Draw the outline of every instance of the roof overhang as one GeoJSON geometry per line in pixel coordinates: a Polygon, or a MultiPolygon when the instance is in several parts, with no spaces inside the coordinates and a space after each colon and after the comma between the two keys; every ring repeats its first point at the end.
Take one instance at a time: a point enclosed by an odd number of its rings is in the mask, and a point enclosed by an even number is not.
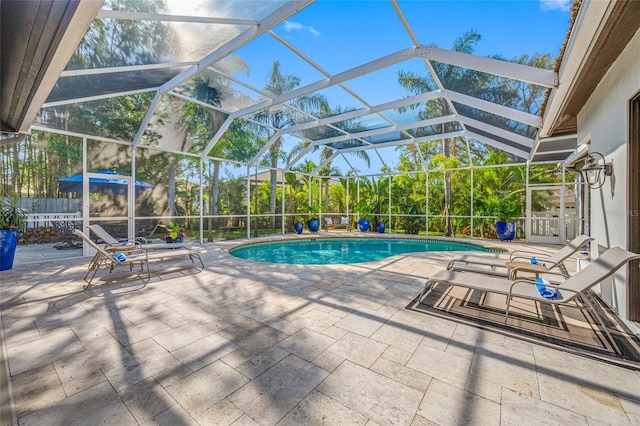
{"type": "Polygon", "coordinates": [[[540,162],[559,162],[563,161],[576,152],[577,142],[577,134],[569,134],[548,138],[543,138],[539,139],[534,151],[531,156],[530,161],[535,163],[540,162]]]}
{"type": "Polygon", "coordinates": [[[77,0],[1,0],[0,5],[0,33],[2,56],[0,67],[0,143],[11,143],[21,139],[20,135],[27,133],[32,122],[86,31],[103,4],[102,0],[81,1],[77,0]]]}
{"type": "Polygon", "coordinates": [[[563,135],[577,133],[577,116],[604,76],[640,27],[640,1],[626,0],[584,0],[580,8],[566,46],[559,72],[559,85],[557,89],[552,89],[543,117],[543,126],[540,132],[540,139],[563,135]]]}

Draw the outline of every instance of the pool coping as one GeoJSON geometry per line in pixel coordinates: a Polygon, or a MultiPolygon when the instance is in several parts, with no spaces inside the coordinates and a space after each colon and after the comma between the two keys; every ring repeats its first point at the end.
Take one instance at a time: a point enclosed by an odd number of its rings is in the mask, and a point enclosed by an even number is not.
{"type": "MultiPolygon", "coordinates": [[[[482,240],[468,238],[437,236],[385,233],[358,233],[346,232],[342,233],[320,234],[288,234],[272,235],[247,239],[243,239],[232,245],[224,247],[219,244],[219,248],[228,255],[235,257],[229,251],[249,245],[270,243],[282,241],[291,241],[341,239],[350,238],[355,239],[359,238],[380,239],[419,240],[444,241],[479,246],[489,251],[485,253],[507,253],[508,249],[492,244],[489,240],[485,243],[481,243],[482,240]]],[[[224,245],[231,244],[228,240],[224,245]]]]}

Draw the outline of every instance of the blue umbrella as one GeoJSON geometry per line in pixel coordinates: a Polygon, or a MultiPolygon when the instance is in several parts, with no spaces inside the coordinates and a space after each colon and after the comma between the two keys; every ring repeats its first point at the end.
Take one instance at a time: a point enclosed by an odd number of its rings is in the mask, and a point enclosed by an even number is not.
{"type": "MultiPolygon", "coordinates": [[[[89,178],[89,193],[116,194],[127,194],[127,180],[117,178],[125,176],[117,174],[115,171],[105,170],[96,173],[113,176],[104,178],[92,177],[89,178]]],[[[57,179],[60,192],[82,192],[82,186],[83,174],[71,176],[57,179]]],[[[154,188],[154,185],[149,184],[139,180],[135,180],[135,185],[136,195],[147,189],[154,188]]]]}

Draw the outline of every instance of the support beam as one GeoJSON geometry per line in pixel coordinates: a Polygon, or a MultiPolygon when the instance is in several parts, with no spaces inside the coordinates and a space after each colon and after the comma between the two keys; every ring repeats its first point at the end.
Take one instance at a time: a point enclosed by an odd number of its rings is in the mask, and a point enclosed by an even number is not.
{"type": "Polygon", "coordinates": [[[512,154],[522,158],[528,160],[531,152],[524,151],[487,137],[467,130],[465,132],[465,136],[475,139],[481,142],[512,154]]]}
{"type": "Polygon", "coordinates": [[[434,125],[446,123],[454,121],[457,118],[453,115],[448,115],[446,116],[439,117],[398,125],[381,128],[339,136],[313,141],[312,145],[316,146],[319,145],[326,145],[332,143],[358,138],[362,138],[407,130],[434,125]]]}
{"type": "Polygon", "coordinates": [[[238,111],[240,115],[252,114],[270,107],[275,104],[280,104],[288,101],[326,88],[361,76],[396,64],[410,59],[415,56],[415,48],[405,49],[335,75],[330,78],[326,78],[283,94],[271,100],[265,101],[238,111]]]}
{"type": "Polygon", "coordinates": [[[328,158],[326,159],[313,170],[310,174],[311,176],[315,175],[321,170],[336,157],[339,153],[338,151],[334,151],[332,155],[328,158]]]}
{"type": "Polygon", "coordinates": [[[293,126],[282,130],[282,132],[287,134],[320,126],[358,118],[364,116],[388,110],[391,110],[422,102],[426,102],[432,100],[442,97],[441,91],[438,90],[400,99],[395,101],[382,104],[369,108],[360,109],[309,122],[293,126]]]}
{"type": "Polygon", "coordinates": [[[68,136],[82,138],[88,138],[92,140],[99,141],[128,146],[132,145],[131,141],[126,141],[110,138],[99,136],[90,135],[82,133],[72,131],[50,128],[42,126],[37,125],[33,125],[29,128],[32,130],[68,136]]]}
{"type": "Polygon", "coordinates": [[[206,157],[213,147],[226,131],[229,127],[233,120],[232,116],[229,116],[221,126],[216,133],[205,149],[200,153],[201,158],[206,157]]]}
{"type": "Polygon", "coordinates": [[[147,13],[143,12],[130,12],[118,10],[101,10],[97,16],[104,19],[132,20],[133,21],[161,21],[195,23],[234,25],[255,26],[259,25],[259,21],[244,19],[237,19],[197,16],[174,15],[168,14],[147,13]]]}
{"type": "Polygon", "coordinates": [[[134,147],[138,144],[142,137],[146,128],[150,121],[157,107],[161,97],[161,94],[157,91],[144,117],[133,140],[133,145],[134,147]]]}
{"type": "Polygon", "coordinates": [[[535,145],[535,140],[501,128],[467,117],[459,113],[458,117],[459,121],[467,125],[487,132],[502,138],[510,140],[518,144],[531,148],[535,145]]]}
{"type": "Polygon", "coordinates": [[[255,165],[255,163],[259,161],[266,153],[281,135],[282,134],[278,131],[277,130],[274,134],[260,150],[249,162],[248,164],[250,167],[255,165]]]}
{"type": "Polygon", "coordinates": [[[554,88],[558,86],[558,77],[557,73],[551,70],[543,69],[517,63],[448,50],[432,46],[421,45],[418,50],[418,56],[431,60],[490,74],[510,79],[523,81],[537,85],[550,88],[554,88]]]}
{"type": "Polygon", "coordinates": [[[181,84],[220,60],[239,48],[263,34],[310,4],[314,1],[310,0],[301,1],[291,0],[281,7],[263,19],[258,26],[253,26],[241,33],[236,37],[225,43],[213,52],[202,59],[198,64],[191,67],[169,81],[160,88],[160,92],[164,93],[181,84]]]}
{"type": "Polygon", "coordinates": [[[512,120],[518,121],[531,126],[539,128],[542,124],[541,119],[538,115],[536,115],[518,110],[467,95],[451,91],[445,91],[442,96],[455,102],[459,103],[478,109],[512,120]]]}
{"type": "Polygon", "coordinates": [[[149,64],[125,66],[101,68],[95,68],[71,70],[63,71],[60,77],[73,77],[91,75],[109,74],[149,70],[162,69],[176,67],[184,67],[198,64],[194,61],[188,62],[178,62],[155,64],[149,64]]]}
{"type": "Polygon", "coordinates": [[[314,145],[313,144],[309,144],[308,146],[304,148],[301,152],[284,167],[283,172],[287,172],[301,159],[309,152],[313,149],[314,145]]]}
{"type": "Polygon", "coordinates": [[[425,142],[450,138],[462,137],[466,136],[464,131],[459,131],[457,132],[452,132],[441,134],[409,139],[403,140],[397,140],[384,143],[377,144],[370,146],[352,148],[341,150],[340,151],[341,154],[360,151],[369,149],[391,147],[416,143],[420,143],[425,142]]]}
{"type": "Polygon", "coordinates": [[[116,97],[132,95],[156,91],[159,89],[155,86],[154,88],[150,88],[112,93],[80,98],[68,99],[53,102],[49,102],[42,105],[42,108],[55,107],[65,105],[69,105],[105,99],[108,99],[116,97]]]}

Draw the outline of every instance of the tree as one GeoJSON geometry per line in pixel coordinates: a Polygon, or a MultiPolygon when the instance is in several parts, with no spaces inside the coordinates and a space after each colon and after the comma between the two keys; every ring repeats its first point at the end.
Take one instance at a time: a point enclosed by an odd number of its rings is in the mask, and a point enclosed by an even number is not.
{"type": "MultiPolygon", "coordinates": [[[[96,18],[70,59],[67,69],[83,69],[156,63],[170,51],[174,38],[169,26],[159,21],[132,21],[96,18]]],[[[57,197],[57,178],[80,171],[72,166],[80,163],[78,155],[81,155],[81,142],[73,137],[50,133],[35,132],[26,138],[24,142],[11,149],[14,156],[13,189],[22,194],[23,184],[26,195],[57,197]]],[[[153,92],[131,95],[47,108],[42,112],[40,119],[47,122],[50,127],[129,141],[133,139],[153,97],[153,92]]],[[[86,93],[95,94],[95,88],[103,77],[77,76],[58,80],[54,89],[57,93],[71,92],[78,97],[86,93]]],[[[164,8],[164,1],[158,0],[129,1],[125,0],[107,0],[106,7],[112,10],[126,10],[149,13],[158,12],[164,8]]],[[[121,164],[116,160],[106,160],[117,157],[125,157],[120,146],[111,145],[109,152],[101,152],[101,160],[111,168],[123,173],[130,173],[130,166],[121,164]]],[[[91,166],[102,167],[94,160],[91,166]]]]}
{"type": "MultiPolygon", "coordinates": [[[[96,68],[131,65],[141,65],[160,62],[158,59],[170,55],[175,38],[170,25],[157,20],[146,20],[134,21],[114,19],[104,19],[96,18],[81,41],[69,62],[68,69],[96,68]]],[[[105,7],[111,10],[125,10],[130,12],[149,13],[158,13],[167,8],[164,0],[106,0],[105,7]]]]}
{"type": "MultiPolygon", "coordinates": [[[[287,108],[284,104],[265,109],[255,114],[254,120],[263,123],[272,128],[281,129],[294,125],[297,121],[299,114],[296,109],[311,114],[319,115],[322,110],[328,110],[328,104],[324,95],[319,94],[303,95],[291,101],[291,105],[295,108],[287,108]]],[[[286,93],[290,92],[300,86],[301,79],[293,74],[283,74],[280,67],[280,62],[276,60],[267,76],[267,82],[263,90],[268,96],[275,98],[286,93]]],[[[269,209],[271,215],[271,226],[275,227],[276,198],[277,186],[277,176],[276,172],[278,161],[282,154],[282,137],[278,137],[276,141],[270,146],[268,155],[270,166],[270,186],[269,209]]]]}
{"type": "MultiPolygon", "coordinates": [[[[468,70],[440,62],[433,62],[433,66],[437,76],[445,87],[455,90],[464,84],[468,84],[467,79],[468,70]]],[[[400,71],[398,75],[398,82],[412,94],[416,94],[438,89],[431,78],[427,78],[410,72],[400,71]]],[[[453,51],[472,54],[481,37],[477,32],[472,30],[466,32],[454,41],[453,51]]],[[[446,235],[450,237],[453,233],[453,224],[450,216],[451,198],[451,180],[446,172],[443,179],[444,193],[443,214],[447,217],[446,235]]],[[[449,111],[448,105],[442,101],[427,103],[429,107],[426,111],[423,118],[448,115],[449,111]]],[[[455,157],[457,152],[456,141],[449,138],[442,138],[442,152],[445,157],[455,157]]],[[[441,124],[440,133],[447,133],[456,129],[457,123],[450,122],[441,124]]],[[[423,135],[414,134],[415,138],[423,135]]]]}
{"type": "MultiPolygon", "coordinates": [[[[366,130],[366,126],[357,119],[348,119],[335,124],[322,134],[321,138],[325,139],[342,136],[348,133],[354,133],[366,130]]],[[[293,148],[286,159],[288,163],[311,144],[311,141],[318,140],[317,129],[308,129],[303,132],[307,138],[293,148]]],[[[319,153],[319,163],[323,163],[334,155],[335,150],[332,146],[324,145],[314,145],[310,151],[314,153],[319,153]]],[[[329,107],[321,113],[321,117],[329,117],[355,110],[357,108],[351,107],[344,108],[339,105],[334,108],[329,107]]],[[[337,168],[333,167],[332,162],[328,162],[319,173],[324,176],[339,176],[343,173],[337,168]]],[[[353,155],[366,162],[368,167],[370,164],[370,159],[366,150],[348,152],[347,155],[353,155]]],[[[346,140],[339,142],[335,142],[331,145],[338,145],[343,149],[352,146],[359,146],[362,142],[351,140],[346,140]]],[[[329,183],[327,180],[325,190],[325,203],[329,206],[329,183]]]]}
{"type": "MultiPolygon", "coordinates": [[[[196,102],[190,103],[191,107],[183,112],[185,120],[191,120],[190,130],[194,141],[194,150],[201,151],[209,142],[229,115],[196,102]]],[[[188,94],[199,101],[218,108],[226,97],[230,96],[232,92],[228,84],[224,84],[224,80],[217,74],[207,69],[193,78],[187,89],[188,94]]],[[[223,156],[228,141],[220,139],[206,155],[216,157],[212,162],[213,169],[211,175],[209,193],[209,210],[212,216],[218,216],[220,162],[219,158],[223,156]]],[[[208,223],[208,230],[213,230],[212,218],[210,217],[208,223]]],[[[209,233],[210,240],[213,234],[209,233]]]]}
{"type": "MultiPolygon", "coordinates": [[[[193,108],[188,111],[193,121],[191,128],[195,151],[201,151],[206,147],[229,115],[219,111],[213,107],[219,107],[233,98],[243,96],[242,94],[232,89],[230,80],[217,73],[210,70],[206,70],[196,76],[187,87],[185,93],[199,101],[211,106],[206,106],[199,103],[193,103],[193,108]]],[[[222,137],[218,140],[206,155],[212,158],[212,169],[210,174],[209,209],[212,217],[219,215],[220,170],[222,158],[232,158],[238,161],[247,161],[257,153],[258,149],[249,128],[240,120],[234,120],[222,137]]],[[[233,57],[224,62],[225,71],[231,74],[242,72],[248,72],[248,66],[241,58],[233,57]]],[[[209,230],[213,230],[211,216],[209,220],[209,230]]]]}
{"type": "Polygon", "coordinates": [[[412,173],[396,176],[393,181],[392,192],[392,213],[403,215],[396,219],[397,223],[394,225],[394,229],[403,229],[406,234],[418,234],[424,223],[424,219],[426,202],[426,172],[412,173]]]}
{"type": "MultiPolygon", "coordinates": [[[[474,215],[479,216],[500,216],[504,213],[513,218],[519,216],[524,211],[525,203],[526,168],[522,166],[499,166],[507,162],[507,153],[494,151],[482,162],[486,166],[496,166],[474,170],[474,215]],[[508,205],[508,212],[503,208],[508,205]]],[[[479,221],[480,226],[475,225],[481,237],[485,236],[493,225],[494,219],[479,221]]]]}
{"type": "MultiPolygon", "coordinates": [[[[538,112],[545,88],[504,78],[440,62],[431,62],[436,76],[444,88],[493,102],[502,105],[534,113],[538,112]]],[[[455,104],[457,112],[511,131],[530,136],[535,129],[489,113],[485,113],[464,105],[455,104]]],[[[455,157],[458,151],[469,146],[469,156],[480,162],[493,148],[482,147],[477,141],[465,141],[459,138],[455,139],[442,138],[441,153],[446,157],[455,157]]],[[[425,76],[401,70],[398,74],[398,82],[413,95],[438,89],[438,86],[429,74],[425,76]]],[[[476,31],[471,30],[464,33],[454,41],[452,51],[472,54],[481,37],[476,31]]],[[[446,171],[443,176],[444,201],[443,214],[447,216],[446,235],[453,234],[453,224],[450,214],[452,199],[451,179],[446,171]]],[[[427,102],[419,114],[422,119],[450,114],[449,106],[442,100],[427,102]]],[[[512,61],[542,68],[551,68],[551,60],[549,54],[536,54],[531,57],[524,55],[512,61]]],[[[414,137],[437,133],[445,133],[457,130],[457,123],[451,122],[440,125],[438,130],[433,127],[412,130],[414,137]]],[[[434,143],[420,144],[427,149],[425,155],[432,157],[437,152],[434,143]]],[[[417,154],[411,151],[404,155],[417,161],[417,154]]],[[[493,58],[502,59],[494,54],[493,58]]],[[[409,108],[417,108],[421,106],[413,106],[409,108]]],[[[465,161],[463,156],[460,160],[465,161]]]]}
{"type": "Polygon", "coordinates": [[[381,177],[377,179],[373,177],[369,178],[365,177],[360,179],[360,184],[361,198],[360,203],[364,203],[371,208],[371,212],[373,215],[373,226],[375,227],[380,220],[380,216],[388,215],[389,186],[390,184],[390,177],[381,177]]]}

